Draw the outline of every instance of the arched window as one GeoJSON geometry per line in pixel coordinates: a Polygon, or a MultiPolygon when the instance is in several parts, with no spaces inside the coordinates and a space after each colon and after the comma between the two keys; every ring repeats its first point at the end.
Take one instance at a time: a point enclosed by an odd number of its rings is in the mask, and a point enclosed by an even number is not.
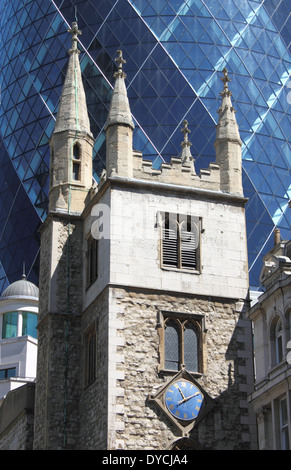
{"type": "Polygon", "coordinates": [[[270,337],[271,359],[271,366],[275,366],[279,364],[283,361],[284,352],[283,331],[283,324],[281,316],[275,315],[271,322],[270,329],[270,337]]]}
{"type": "Polygon", "coordinates": [[[201,347],[201,326],[199,320],[180,317],[176,318],[171,316],[164,319],[164,365],[161,366],[167,370],[178,371],[183,365],[189,372],[201,372],[202,367],[202,363],[200,351],[201,347]]]}
{"type": "Polygon", "coordinates": [[[75,143],[73,147],[73,151],[72,168],[72,177],[74,181],[80,181],[80,160],[81,156],[80,147],[78,143],[75,143]]]}
{"type": "Polygon", "coordinates": [[[81,159],[80,158],[80,147],[78,143],[76,143],[73,147],[73,158],[77,160],[81,159]]]}
{"type": "Polygon", "coordinates": [[[85,375],[85,386],[87,386],[94,382],[96,378],[97,364],[97,332],[95,324],[93,324],[89,328],[85,334],[85,369],[84,367],[85,375]]]}
{"type": "Polygon", "coordinates": [[[195,272],[199,271],[200,229],[201,222],[199,218],[194,216],[186,215],[165,212],[160,214],[162,218],[161,228],[162,226],[162,243],[161,256],[162,266],[165,268],[175,268],[185,270],[189,270],[195,272]]]}
{"type": "Polygon", "coordinates": [[[275,331],[275,337],[276,357],[276,363],[278,364],[282,362],[283,358],[283,332],[282,321],[283,320],[279,319],[276,324],[275,331]]]}

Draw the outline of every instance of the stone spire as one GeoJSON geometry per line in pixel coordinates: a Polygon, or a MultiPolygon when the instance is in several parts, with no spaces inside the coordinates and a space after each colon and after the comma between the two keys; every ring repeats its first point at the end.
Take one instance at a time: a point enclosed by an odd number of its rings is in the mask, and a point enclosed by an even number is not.
{"type": "Polygon", "coordinates": [[[80,32],[76,21],[68,31],[71,35],[72,46],[70,50],[67,70],[62,92],[54,130],[50,142],[51,157],[50,162],[50,177],[49,210],[73,213],[79,213],[84,209],[87,192],[92,186],[92,159],[94,139],[90,129],[90,125],[79,60],[79,51],[77,47],[78,36],[80,32]]]}
{"type": "Polygon", "coordinates": [[[237,141],[241,145],[242,143],[240,138],[239,131],[235,115],[236,111],[232,105],[231,98],[232,94],[228,87],[228,83],[231,81],[228,75],[228,71],[225,67],[223,70],[223,76],[221,79],[224,85],[223,90],[220,94],[222,97],[222,101],[221,106],[218,110],[219,117],[217,126],[216,141],[220,139],[229,139],[233,141],[237,141]]]}
{"type": "Polygon", "coordinates": [[[108,116],[107,121],[105,126],[105,130],[107,130],[108,126],[116,124],[127,125],[133,129],[134,129],[134,124],[132,119],[131,114],[127,93],[125,82],[126,75],[123,70],[123,66],[126,62],[123,58],[121,49],[117,51],[118,56],[115,60],[118,66],[118,68],[114,75],[115,81],[115,85],[112,97],[108,116]]]}
{"type": "Polygon", "coordinates": [[[69,60],[65,79],[61,96],[54,132],[61,132],[65,130],[71,130],[85,132],[91,135],[90,126],[86,102],[85,92],[83,85],[79,60],[79,56],[80,52],[77,46],[78,37],[81,33],[76,22],[72,22],[72,27],[68,31],[72,36],[71,40],[72,44],[71,48],[69,51],[69,60]]]}
{"type": "Polygon", "coordinates": [[[125,83],[126,75],[123,70],[123,64],[127,62],[123,58],[121,49],[117,51],[118,56],[115,60],[118,66],[118,68],[114,75],[115,81],[115,85],[111,100],[109,112],[105,127],[106,133],[106,170],[108,177],[112,172],[121,176],[128,177],[132,177],[133,171],[133,159],[132,146],[134,125],[131,114],[125,83]]]}
{"type": "Polygon", "coordinates": [[[216,151],[216,161],[220,167],[220,186],[222,191],[239,195],[243,195],[242,180],[242,163],[241,148],[242,142],[240,138],[239,129],[237,124],[235,115],[236,111],[232,105],[231,98],[232,94],[228,87],[230,80],[227,69],[223,68],[223,77],[221,77],[223,84],[223,90],[220,94],[222,101],[220,108],[218,110],[218,123],[216,127],[216,138],[214,144],[216,151]]]}
{"type": "Polygon", "coordinates": [[[181,156],[182,166],[192,167],[195,173],[193,157],[192,157],[190,148],[192,144],[189,140],[188,135],[191,132],[188,127],[188,121],[184,119],[183,123],[183,127],[181,130],[184,135],[184,139],[181,145],[182,149],[181,156]]]}

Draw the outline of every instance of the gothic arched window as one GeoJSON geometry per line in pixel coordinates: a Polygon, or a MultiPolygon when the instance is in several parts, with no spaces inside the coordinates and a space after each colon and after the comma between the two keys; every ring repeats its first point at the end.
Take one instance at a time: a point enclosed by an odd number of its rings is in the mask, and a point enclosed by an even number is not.
{"type": "Polygon", "coordinates": [[[195,372],[201,372],[202,366],[201,353],[202,351],[201,328],[200,320],[181,317],[177,318],[171,316],[164,318],[164,359],[162,368],[175,371],[180,370],[183,365],[188,371],[195,372]]]}
{"type": "Polygon", "coordinates": [[[74,181],[80,181],[80,164],[81,154],[80,147],[78,143],[76,143],[73,145],[72,164],[72,177],[74,181]]]}

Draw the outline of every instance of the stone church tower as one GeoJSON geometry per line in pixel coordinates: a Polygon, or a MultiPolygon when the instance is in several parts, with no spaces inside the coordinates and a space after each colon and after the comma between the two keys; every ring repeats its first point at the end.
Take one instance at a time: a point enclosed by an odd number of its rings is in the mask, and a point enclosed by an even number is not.
{"type": "Polygon", "coordinates": [[[71,28],[72,40],[68,68],[54,132],[51,139],[50,211],[41,231],[41,249],[38,371],[36,391],[34,449],[97,449],[156,450],[181,449],[253,449],[256,441],[254,423],[247,401],[253,378],[251,350],[251,326],[245,315],[248,305],[248,275],[244,199],[242,188],[241,142],[228,86],[230,79],[224,69],[216,141],[216,161],[197,175],[189,137],[191,123],[183,122],[181,153],[157,170],[132,147],[134,125],[126,92],[123,54],[118,51],[115,85],[106,126],[107,163],[97,188],[92,185],[92,150],[93,146],[79,64],[77,45],[78,26],[74,23],[71,28]]]}

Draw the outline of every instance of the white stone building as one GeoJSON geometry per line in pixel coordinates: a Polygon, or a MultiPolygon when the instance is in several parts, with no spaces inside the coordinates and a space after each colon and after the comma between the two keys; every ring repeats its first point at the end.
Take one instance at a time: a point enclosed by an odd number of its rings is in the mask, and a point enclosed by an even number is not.
{"type": "Polygon", "coordinates": [[[13,283],[4,290],[0,299],[0,400],[4,398],[9,391],[31,382],[35,381],[36,376],[37,356],[37,335],[38,301],[38,288],[24,277],[22,279],[13,283]]]}
{"type": "Polygon", "coordinates": [[[21,280],[14,282],[5,289],[0,298],[0,450],[32,450],[33,444],[34,410],[35,383],[37,372],[37,348],[38,344],[37,333],[39,291],[37,286],[27,280],[24,274],[21,280]]]}
{"type": "Polygon", "coordinates": [[[261,275],[261,281],[266,291],[260,296],[249,312],[249,318],[253,321],[254,335],[255,387],[254,391],[250,396],[250,401],[254,408],[257,417],[258,437],[259,450],[287,450],[291,448],[291,353],[291,240],[280,240],[280,233],[276,229],[274,248],[264,257],[261,275]]]}

